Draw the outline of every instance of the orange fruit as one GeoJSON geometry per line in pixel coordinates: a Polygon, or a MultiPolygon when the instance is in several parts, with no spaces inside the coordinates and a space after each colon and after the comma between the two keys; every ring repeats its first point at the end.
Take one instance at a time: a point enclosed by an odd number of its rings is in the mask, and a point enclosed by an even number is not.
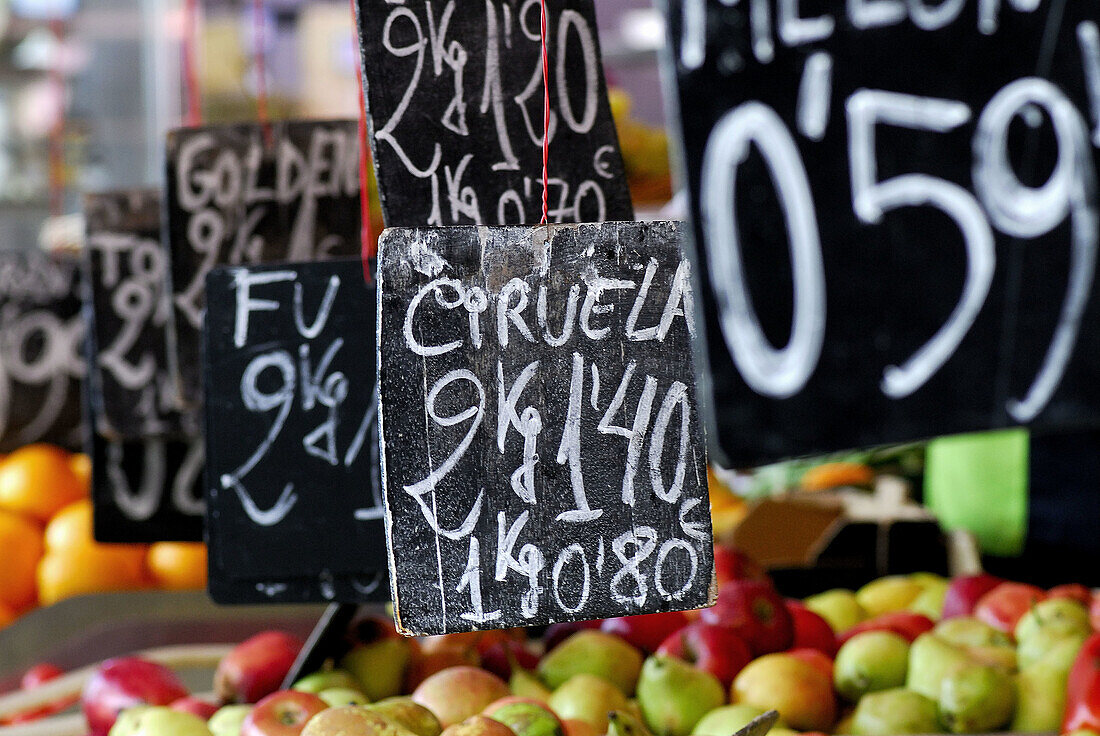
{"type": "Polygon", "coordinates": [[[69,597],[89,593],[141,589],[144,585],[142,565],[146,549],[139,545],[88,544],[49,552],[40,561],[37,571],[38,594],[40,603],[48,605],[69,597]]]}
{"type": "Polygon", "coordinates": [[[207,553],[205,543],[160,542],[151,545],[146,560],[146,564],[149,576],[157,587],[172,590],[202,589],[206,587],[207,573],[207,553]]]}
{"type": "Polygon", "coordinates": [[[74,474],[83,484],[86,489],[90,489],[91,481],[92,466],[90,457],[84,453],[75,453],[70,456],[69,465],[70,469],[74,474]]]}
{"type": "Polygon", "coordinates": [[[10,454],[0,465],[0,508],[33,517],[44,523],[62,507],[87,495],[87,487],[70,468],[68,453],[58,448],[43,444],[35,444],[23,447],[10,454]]]}
{"type": "Polygon", "coordinates": [[[18,610],[33,603],[35,599],[35,568],[43,553],[40,528],[28,519],[6,511],[0,511],[0,604],[18,610]]]}
{"type": "Polygon", "coordinates": [[[870,486],[874,480],[874,470],[865,464],[850,462],[834,462],[824,464],[811,468],[804,473],[799,484],[802,490],[811,491],[826,490],[843,486],[870,486]]]}
{"type": "Polygon", "coordinates": [[[55,514],[46,526],[44,536],[46,552],[54,552],[71,548],[94,544],[92,515],[93,511],[92,501],[88,499],[81,499],[66,506],[55,514]]]}

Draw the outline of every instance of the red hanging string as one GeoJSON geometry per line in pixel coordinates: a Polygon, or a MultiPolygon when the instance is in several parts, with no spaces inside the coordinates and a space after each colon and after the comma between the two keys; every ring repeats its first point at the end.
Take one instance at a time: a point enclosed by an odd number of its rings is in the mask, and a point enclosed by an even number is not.
{"type": "Polygon", "coordinates": [[[58,216],[64,212],[64,174],[65,158],[64,143],[66,111],[66,86],[63,66],[64,40],[64,22],[58,18],[51,21],[50,25],[55,44],[55,51],[50,70],[50,82],[57,104],[56,115],[48,137],[48,171],[49,207],[51,215],[58,216]]]}
{"type": "Polygon", "coordinates": [[[202,116],[201,99],[199,89],[196,52],[198,29],[198,0],[185,0],[183,10],[182,68],[184,88],[186,98],[185,117],[186,125],[194,127],[202,124],[202,116]]]}
{"type": "Polygon", "coordinates": [[[252,6],[253,24],[254,29],[253,36],[254,46],[253,50],[256,81],[256,98],[258,119],[262,127],[266,142],[270,145],[272,136],[271,132],[269,115],[267,81],[266,60],[266,24],[264,0],[253,0],[252,6]]]}
{"type": "Polygon", "coordinates": [[[353,48],[356,53],[357,89],[358,93],[359,113],[358,125],[361,213],[361,259],[366,283],[370,284],[372,280],[370,261],[376,254],[376,246],[371,227],[370,216],[369,173],[370,161],[361,58],[358,33],[354,31],[355,25],[355,0],[350,0],[352,13],[354,41],[353,48]]]}
{"type": "Polygon", "coordinates": [[[548,224],[548,172],[549,150],[550,104],[549,79],[547,41],[547,19],[546,0],[541,0],[540,4],[541,14],[541,30],[540,34],[544,90],[544,102],[542,160],[542,181],[543,185],[542,200],[542,218],[540,224],[548,224]]]}

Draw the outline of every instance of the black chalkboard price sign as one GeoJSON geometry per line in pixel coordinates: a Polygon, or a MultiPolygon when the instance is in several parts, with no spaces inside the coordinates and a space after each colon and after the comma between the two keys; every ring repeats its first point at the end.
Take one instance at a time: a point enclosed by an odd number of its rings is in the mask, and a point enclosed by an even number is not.
{"type": "MultiPolygon", "coordinates": [[[[365,100],[383,216],[387,226],[536,223],[542,218],[543,71],[540,38],[540,4],[538,0],[490,0],[486,2],[394,3],[387,0],[357,0],[365,100]]],[[[633,219],[633,212],[604,79],[592,0],[547,0],[551,121],[549,131],[548,217],[552,223],[633,219]]]]}
{"type": "Polygon", "coordinates": [[[206,278],[205,370],[207,520],[210,564],[209,593],[221,603],[326,601],[357,602],[388,599],[378,448],[375,368],[376,298],[374,287],[364,283],[362,262],[358,259],[318,263],[216,268],[206,278]]]}
{"type": "Polygon", "coordinates": [[[97,541],[111,543],[149,543],[163,541],[203,541],[203,518],[205,506],[202,480],[204,446],[201,437],[188,438],[155,436],[136,440],[109,440],[94,431],[89,439],[93,463],[92,484],[94,537],[97,541]]]}
{"type": "Polygon", "coordinates": [[[153,435],[179,434],[187,423],[195,434],[194,421],[178,412],[175,385],[169,369],[166,327],[171,309],[166,291],[168,251],[161,241],[161,196],[158,190],[144,189],[90,194],[85,197],[86,244],[83,264],[91,306],[89,328],[94,352],[90,381],[96,432],[113,440],[134,440],[153,435]]]}
{"type": "Polygon", "coordinates": [[[182,405],[193,406],[200,398],[199,360],[204,278],[214,265],[304,261],[356,255],[360,252],[360,218],[358,125],[355,120],[276,122],[266,129],[257,124],[181,129],[170,131],[167,138],[166,217],[171,253],[170,270],[174,319],[170,331],[182,405]]]}
{"type": "Polygon", "coordinates": [[[78,259],[60,256],[54,257],[35,250],[1,250],[0,255],[0,452],[9,452],[24,444],[41,441],[76,447],[81,444],[81,379],[85,373],[82,352],[84,329],[81,314],[80,274],[78,259]]]}
{"type": "Polygon", "coordinates": [[[698,255],[717,442],[733,465],[744,465],[795,455],[1013,425],[1028,425],[1038,431],[1094,425],[1100,416],[1100,305],[1094,292],[1099,237],[1096,146],[1100,145],[1100,2],[1093,0],[926,2],[871,0],[813,2],[666,0],[670,72],[678,84],[679,117],[698,255]]]}
{"type": "Polygon", "coordinates": [[[405,631],[420,634],[507,627],[699,607],[708,604],[712,557],[704,440],[696,399],[691,342],[694,327],[689,264],[682,253],[677,222],[528,227],[389,229],[380,238],[380,417],[391,572],[397,621],[405,631]]]}

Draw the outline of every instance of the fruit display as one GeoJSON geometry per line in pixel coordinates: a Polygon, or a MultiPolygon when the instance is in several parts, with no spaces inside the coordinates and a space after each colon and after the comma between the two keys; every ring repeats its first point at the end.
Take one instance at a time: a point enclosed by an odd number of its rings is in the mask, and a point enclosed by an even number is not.
{"type": "Polygon", "coordinates": [[[203,544],[163,542],[151,545],[99,544],[93,539],[89,457],[44,444],[27,445],[0,459],[0,547],[4,555],[0,570],[0,629],[38,605],[49,605],[63,599],[86,593],[154,588],[175,590],[205,588],[207,555],[203,544]]]}
{"type": "Polygon", "coordinates": [[[80,736],[605,736],[729,736],[765,711],[779,711],[776,736],[831,733],[859,736],[992,732],[1096,734],[1100,723],[1100,597],[1074,584],[1045,590],[983,575],[947,579],[927,573],[882,577],[856,590],[833,590],[799,601],[782,598],[759,568],[736,550],[719,546],[717,603],[708,609],[552,625],[544,630],[501,630],[419,638],[400,637],[387,617],[367,616],[350,626],[341,649],[321,670],[304,675],[288,691],[281,688],[304,642],[278,630],[263,632],[230,649],[218,661],[210,693],[189,693],[165,664],[132,656],[109,660],[87,672],[63,676],[47,666],[28,674],[19,693],[0,697],[0,715],[13,724],[54,715],[80,691],[80,736]],[[12,713],[12,698],[22,698],[23,711],[12,713]],[[69,678],[67,690],[53,684],[69,678]]]}

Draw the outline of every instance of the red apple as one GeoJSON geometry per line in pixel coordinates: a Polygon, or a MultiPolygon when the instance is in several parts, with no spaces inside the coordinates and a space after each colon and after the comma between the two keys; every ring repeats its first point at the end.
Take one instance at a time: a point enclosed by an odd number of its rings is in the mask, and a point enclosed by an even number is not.
{"type": "Polygon", "coordinates": [[[974,608],[981,597],[1004,581],[996,576],[984,573],[976,575],[955,577],[951,581],[945,596],[941,619],[972,615],[974,608]]]}
{"type": "Polygon", "coordinates": [[[200,696],[190,695],[172,702],[169,707],[176,710],[193,714],[205,721],[209,720],[212,715],[220,709],[220,706],[209,699],[200,696]]]}
{"type": "Polygon", "coordinates": [[[461,666],[478,666],[480,661],[475,648],[463,646],[459,648],[438,648],[430,653],[414,647],[404,678],[403,692],[412,692],[423,682],[433,675],[449,668],[461,666]]]}
{"type": "Polygon", "coordinates": [[[254,703],[279,689],[303,646],[302,640],[288,633],[280,631],[266,631],[249,638],[237,646],[219,662],[214,679],[214,687],[217,697],[224,703],[254,703]]]}
{"type": "Polygon", "coordinates": [[[587,620],[585,621],[561,622],[552,624],[548,626],[542,637],[545,644],[545,651],[548,652],[554,648],[563,641],[579,631],[587,629],[599,628],[602,624],[602,620],[587,620]]]}
{"type": "Polygon", "coordinates": [[[315,694],[292,690],[281,690],[270,694],[260,700],[244,719],[241,726],[240,736],[298,736],[305,727],[306,723],[316,714],[328,708],[327,703],[315,694]]]}
{"type": "Polygon", "coordinates": [[[1090,590],[1083,585],[1074,583],[1060,585],[1050,588],[1047,592],[1047,599],[1064,598],[1078,602],[1085,606],[1089,606],[1092,598],[1092,594],[1090,590]]]}
{"type": "Polygon", "coordinates": [[[708,672],[718,678],[727,689],[741,669],[752,660],[752,653],[748,645],[731,628],[697,621],[671,634],[657,649],[657,654],[666,654],[691,663],[698,669],[708,672]]]}
{"type": "Polygon", "coordinates": [[[1089,618],[1092,629],[1097,632],[1100,632],[1100,593],[1093,596],[1089,606],[1089,618]]]}
{"type": "Polygon", "coordinates": [[[134,657],[128,657],[108,660],[102,663],[86,682],[82,695],[83,710],[92,736],[106,736],[119,714],[124,709],[139,705],[166,705],[188,695],[188,691],[172,671],[160,664],[134,657]]]}
{"type": "Polygon", "coordinates": [[[481,666],[506,681],[511,677],[513,664],[527,670],[533,670],[537,665],[539,660],[538,656],[523,646],[519,641],[511,640],[493,642],[481,655],[481,666]]]}
{"type": "Polygon", "coordinates": [[[653,653],[673,633],[686,626],[689,622],[687,617],[682,611],[617,617],[604,620],[600,627],[602,631],[616,635],[647,654],[653,653]]]}
{"type": "Polygon", "coordinates": [[[456,666],[437,672],[422,682],[411,695],[413,701],[427,708],[435,714],[444,728],[459,723],[480,712],[491,703],[510,694],[508,685],[497,676],[485,670],[471,666],[456,666]]]}
{"type": "Polygon", "coordinates": [[[791,656],[801,660],[813,666],[828,678],[830,682],[834,680],[834,662],[832,658],[826,655],[816,648],[793,648],[786,653],[791,656]]]}
{"type": "Polygon", "coordinates": [[[895,633],[903,637],[910,642],[914,641],[917,637],[933,628],[935,624],[931,619],[921,614],[903,611],[898,611],[883,614],[863,622],[843,632],[838,638],[838,646],[842,646],[850,639],[856,635],[867,631],[887,631],[895,633]]]}
{"type": "Polygon", "coordinates": [[[729,583],[720,590],[715,605],[700,612],[700,621],[714,625],[729,626],[747,643],[755,656],[784,650],[789,647],[793,638],[793,626],[791,616],[782,599],[768,582],[743,580],[729,583]]]}
{"type": "MultiPolygon", "coordinates": [[[[69,708],[80,700],[79,696],[71,696],[54,701],[44,706],[37,707],[14,715],[8,718],[7,722],[13,724],[30,722],[59,713],[69,708]]],[[[20,688],[26,690],[33,689],[64,674],[63,670],[52,664],[43,663],[34,666],[25,672],[20,681],[20,688]]]]}
{"type": "Polygon", "coordinates": [[[769,577],[762,566],[750,557],[735,547],[719,544],[715,544],[714,549],[714,558],[716,579],[720,588],[727,583],[740,580],[770,581],[769,577]]]}
{"type": "Polygon", "coordinates": [[[1046,599],[1046,592],[1035,586],[1019,583],[1005,582],[992,589],[981,598],[975,607],[973,615],[980,620],[1008,634],[1012,634],[1018,621],[1034,604],[1046,599]]]}
{"type": "Polygon", "coordinates": [[[807,608],[799,601],[789,599],[784,602],[792,619],[793,632],[792,649],[808,648],[817,649],[829,657],[835,657],[838,647],[836,637],[831,627],[825,619],[807,608]]]}
{"type": "Polygon", "coordinates": [[[27,670],[22,677],[20,683],[20,687],[25,690],[34,688],[48,681],[56,678],[64,674],[64,671],[55,665],[48,663],[40,663],[27,670]]]}

